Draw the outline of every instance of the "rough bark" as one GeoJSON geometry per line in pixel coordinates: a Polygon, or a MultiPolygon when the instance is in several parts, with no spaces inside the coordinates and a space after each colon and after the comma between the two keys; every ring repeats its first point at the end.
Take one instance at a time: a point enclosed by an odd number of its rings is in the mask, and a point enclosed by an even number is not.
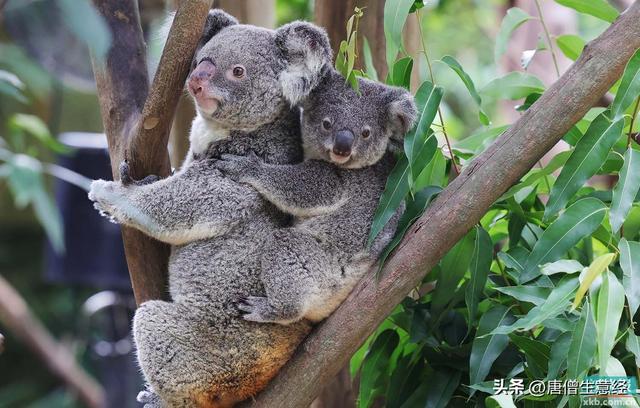
{"type": "MultiPolygon", "coordinates": [[[[41,323],[33,316],[24,300],[18,293],[5,279],[0,276],[0,320],[15,336],[26,344],[46,365],[52,373],[63,381],[73,393],[77,394],[81,401],[90,408],[100,408],[104,406],[104,391],[101,386],[82,369],[78,366],[72,353],[56,341],[41,323]]],[[[0,354],[2,350],[4,337],[0,334],[0,354]]]]}
{"type": "Polygon", "coordinates": [[[487,210],[508,188],[519,180],[598,100],[620,76],[629,58],[640,46],[640,2],[636,1],[621,17],[600,36],[589,44],[578,61],[515,123],[487,150],[465,167],[462,173],[440,195],[408,232],[405,238],[386,264],[379,281],[373,277],[374,270],[364,278],[340,307],[306,339],[291,360],[263,393],[259,395],[251,406],[260,407],[298,408],[308,406],[324,387],[347,362],[355,351],[411,289],[417,286],[423,277],[456,242],[481,219],[487,210]]]}
{"type": "MultiPolygon", "coordinates": [[[[123,160],[128,160],[134,177],[141,178],[149,174],[168,175],[170,171],[167,143],[174,111],[183,88],[193,54],[211,4],[211,0],[195,0],[180,2],[171,30],[152,84],[149,89],[146,59],[146,47],[141,30],[137,1],[125,0],[93,0],[96,6],[105,19],[113,34],[113,43],[106,60],[93,62],[104,127],[108,140],[110,157],[114,179],[119,178],[118,165],[123,160]]],[[[129,271],[135,296],[138,303],[151,299],[166,298],[166,276],[168,253],[168,246],[152,239],[137,230],[123,227],[122,232],[129,271]]]]}

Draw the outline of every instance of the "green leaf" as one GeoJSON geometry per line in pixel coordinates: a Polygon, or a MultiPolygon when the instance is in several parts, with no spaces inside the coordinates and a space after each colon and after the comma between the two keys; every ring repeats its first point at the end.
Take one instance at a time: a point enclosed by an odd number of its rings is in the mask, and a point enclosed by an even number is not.
{"type": "MultiPolygon", "coordinates": [[[[437,113],[438,109],[443,93],[443,89],[434,85],[428,81],[424,81],[416,93],[415,99],[418,110],[417,123],[413,130],[406,135],[404,141],[404,149],[413,173],[417,176],[420,172],[413,170],[415,166],[421,171],[428,162],[418,163],[417,157],[419,152],[427,142],[431,136],[430,127],[437,113]],[[422,163],[422,167],[418,166],[422,163]]],[[[421,160],[426,160],[426,157],[422,157],[421,160]]]]}
{"type": "Polygon", "coordinates": [[[550,347],[542,342],[527,337],[510,334],[509,337],[514,345],[524,352],[529,370],[538,378],[543,378],[549,363],[550,355],[550,347]]]}
{"type": "Polygon", "coordinates": [[[573,152],[565,165],[552,189],[543,218],[548,220],[562,209],[570,199],[584,184],[590,178],[595,174],[606,159],[609,152],[615,143],[621,136],[624,125],[624,118],[611,122],[604,113],[594,120],[585,134],[578,142],[573,152]]]}
{"type": "Polygon", "coordinates": [[[387,246],[380,256],[379,260],[380,270],[384,265],[384,263],[389,255],[401,241],[409,228],[422,214],[435,195],[442,191],[442,188],[437,186],[431,186],[425,188],[416,194],[414,199],[409,200],[407,203],[406,209],[399,221],[394,238],[387,246]]]}
{"type": "Polygon", "coordinates": [[[613,190],[613,196],[612,200],[609,220],[614,233],[619,231],[631,209],[636,196],[640,188],[640,152],[630,147],[627,150],[624,156],[624,163],[620,173],[618,182],[613,190]]]}
{"type": "Polygon", "coordinates": [[[599,290],[597,299],[598,305],[596,311],[596,327],[598,350],[599,363],[601,368],[606,367],[608,359],[614,346],[620,320],[624,305],[625,294],[622,286],[611,272],[607,272],[603,277],[603,282],[599,290]]]}
{"type": "Polygon", "coordinates": [[[465,300],[469,313],[469,321],[471,326],[475,322],[478,309],[478,305],[489,274],[491,265],[493,258],[493,243],[491,237],[484,228],[478,226],[474,228],[475,232],[475,239],[473,251],[471,257],[471,265],[470,267],[471,277],[465,293],[465,300]]]}
{"type": "Polygon", "coordinates": [[[481,128],[480,131],[476,132],[465,138],[459,141],[454,142],[453,149],[463,153],[469,153],[478,154],[485,149],[499,136],[507,130],[509,126],[496,126],[498,127],[485,128],[481,128]]]}
{"type": "Polygon", "coordinates": [[[495,79],[490,82],[481,90],[481,94],[498,99],[505,98],[505,99],[516,100],[524,98],[533,93],[544,93],[544,84],[534,75],[518,72],[511,72],[503,77],[495,79]]]}
{"type": "Polygon", "coordinates": [[[518,330],[527,331],[542,323],[546,320],[554,317],[565,311],[569,307],[571,298],[578,285],[578,278],[565,278],[559,283],[557,287],[553,289],[546,302],[540,306],[536,306],[528,312],[526,316],[522,317],[513,324],[509,326],[498,327],[490,333],[492,334],[508,334],[518,330]]]}
{"type": "Polygon", "coordinates": [[[517,7],[512,7],[507,12],[502,21],[496,40],[494,55],[496,61],[498,61],[505,52],[507,48],[507,44],[514,30],[527,21],[534,18],[523,10],[517,7]]]}
{"type": "MultiPolygon", "coordinates": [[[[469,374],[470,384],[477,384],[483,381],[489,373],[494,362],[505,349],[509,342],[508,336],[503,334],[490,335],[483,337],[498,327],[511,324],[514,320],[508,308],[502,305],[497,304],[492,306],[488,311],[484,313],[480,319],[478,328],[475,339],[473,340],[469,365],[469,374]]],[[[471,397],[475,392],[475,390],[471,390],[471,397]]]]}
{"type": "Polygon", "coordinates": [[[584,266],[579,262],[575,260],[567,260],[563,259],[555,262],[542,265],[541,270],[542,275],[551,275],[559,273],[566,273],[570,274],[580,272],[584,269],[584,266]]]}
{"type": "MultiPolygon", "coordinates": [[[[419,147],[418,150],[412,153],[414,162],[411,168],[411,175],[410,183],[413,191],[417,191],[415,181],[430,163],[434,156],[438,147],[438,142],[432,130],[428,129],[425,139],[419,147]]],[[[413,136],[417,139],[419,137],[413,136]]]]}
{"type": "Polygon", "coordinates": [[[611,23],[616,19],[619,14],[618,11],[605,0],[556,0],[556,2],[562,5],[573,9],[581,13],[590,15],[611,23]]]}
{"type": "Polygon", "coordinates": [[[487,397],[485,401],[485,406],[488,408],[517,408],[515,404],[511,395],[503,394],[495,395],[487,397]]]}
{"type": "Polygon", "coordinates": [[[571,206],[548,227],[536,243],[531,253],[525,262],[524,269],[520,277],[520,283],[525,283],[540,275],[539,265],[557,260],[580,241],[594,232],[604,219],[606,212],[606,206],[599,200],[595,198],[586,198],[578,201],[571,206]]]}
{"type": "Polygon", "coordinates": [[[548,368],[546,379],[548,380],[557,379],[562,367],[568,362],[567,354],[572,338],[573,332],[576,330],[572,330],[561,334],[553,343],[551,347],[548,368]]]}
{"type": "Polygon", "coordinates": [[[57,3],[61,10],[61,14],[66,24],[79,40],[84,41],[97,59],[101,61],[105,59],[111,45],[112,38],[111,31],[102,17],[90,3],[86,0],[57,0],[57,3]]]}
{"type": "Polygon", "coordinates": [[[409,167],[406,157],[402,156],[395,166],[388,178],[386,183],[385,188],[375,213],[373,222],[370,231],[368,242],[369,247],[380,232],[395,213],[397,209],[409,191],[409,167]]]}
{"type": "Polygon", "coordinates": [[[520,301],[532,303],[536,305],[541,305],[546,301],[551,291],[550,288],[535,286],[530,286],[516,286],[496,287],[495,289],[520,301]]]}
{"type": "Polygon", "coordinates": [[[431,160],[424,168],[419,175],[414,181],[413,190],[419,191],[428,186],[437,186],[442,187],[444,184],[447,160],[439,149],[437,149],[434,154],[433,158],[431,160]]]}
{"type": "Polygon", "coordinates": [[[577,292],[576,296],[572,305],[572,309],[574,309],[578,306],[596,278],[600,276],[608,267],[615,258],[617,254],[609,253],[600,256],[591,263],[583,277],[582,281],[577,292]]]}
{"type": "Polygon", "coordinates": [[[25,88],[24,85],[17,76],[7,71],[0,69],[0,93],[11,97],[19,102],[24,103],[29,102],[22,92],[25,88]]]}
{"type": "Polygon", "coordinates": [[[447,55],[442,58],[441,61],[450,67],[460,78],[464,84],[470,94],[476,103],[479,109],[479,119],[482,124],[486,126],[490,125],[490,121],[488,117],[481,107],[482,103],[481,98],[476,89],[474,83],[469,75],[465,72],[463,68],[456,59],[451,56],[447,55]]]}
{"type": "Polygon", "coordinates": [[[454,297],[454,293],[460,281],[469,267],[472,253],[474,247],[475,233],[470,231],[444,256],[441,262],[441,272],[438,278],[432,299],[432,306],[435,315],[439,311],[454,297]]]}
{"type": "Polygon", "coordinates": [[[415,0],[386,0],[384,8],[384,29],[387,49],[386,53],[387,57],[387,64],[391,67],[396,58],[398,50],[402,48],[402,31],[410,10],[415,0]]]}
{"type": "Polygon", "coordinates": [[[433,371],[432,376],[429,376],[425,382],[427,390],[426,394],[426,398],[423,406],[426,408],[446,408],[450,406],[449,402],[459,384],[462,373],[459,371],[443,370],[433,371]]]}
{"type": "Polygon", "coordinates": [[[372,80],[377,81],[379,80],[377,71],[373,62],[373,58],[370,46],[367,38],[363,36],[363,52],[364,62],[367,74],[372,80]]]}
{"type": "Polygon", "coordinates": [[[409,354],[400,358],[390,378],[389,387],[386,398],[388,408],[400,408],[404,403],[419,386],[421,382],[425,364],[423,359],[419,359],[414,364],[414,354],[409,354]]]}
{"type": "MultiPolygon", "coordinates": [[[[413,59],[410,57],[405,57],[395,62],[388,75],[387,84],[402,87],[409,89],[411,81],[411,75],[413,67],[413,59]]],[[[416,99],[418,96],[416,94],[416,99]]]]}
{"type": "Polygon", "coordinates": [[[6,123],[11,132],[24,132],[34,137],[48,148],[57,153],[68,153],[73,150],[61,143],[51,135],[47,126],[40,118],[34,115],[24,114],[13,114],[6,123]]]}
{"type": "Polygon", "coordinates": [[[633,332],[629,332],[625,345],[626,349],[634,355],[635,359],[635,365],[640,368],[640,336],[635,335],[633,332]]]}
{"type": "Polygon", "coordinates": [[[580,318],[575,327],[575,329],[571,335],[571,341],[568,348],[567,373],[566,378],[573,379],[581,379],[586,372],[591,366],[596,350],[596,338],[594,334],[596,330],[592,307],[588,300],[583,306],[580,318]]]}
{"type": "Polygon", "coordinates": [[[558,46],[565,56],[570,59],[574,61],[578,59],[583,50],[585,46],[585,41],[580,37],[576,35],[562,35],[557,37],[556,41],[558,46]]]}
{"type": "Polygon", "coordinates": [[[624,238],[619,241],[620,259],[620,265],[623,272],[623,283],[631,315],[635,315],[640,305],[640,243],[638,242],[628,241],[624,238]]]}
{"type": "Polygon", "coordinates": [[[388,380],[387,372],[391,355],[396,348],[399,342],[399,337],[395,330],[389,329],[381,333],[373,343],[363,362],[360,374],[360,386],[358,402],[359,407],[368,407],[378,394],[379,396],[382,392],[380,383],[388,380]]]}
{"type": "Polygon", "coordinates": [[[625,110],[630,106],[640,93],[640,48],[634,54],[628,62],[625,69],[613,102],[610,107],[611,113],[614,119],[617,119],[624,115],[625,110]]]}

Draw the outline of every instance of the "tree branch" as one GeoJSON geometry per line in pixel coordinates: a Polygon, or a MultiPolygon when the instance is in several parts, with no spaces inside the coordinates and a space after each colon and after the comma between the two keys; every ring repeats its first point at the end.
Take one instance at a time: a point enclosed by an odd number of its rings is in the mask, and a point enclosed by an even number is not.
{"type": "MultiPolygon", "coordinates": [[[[94,60],[93,63],[105,132],[107,136],[113,177],[118,178],[118,166],[121,161],[127,159],[134,177],[141,178],[149,174],[168,175],[170,170],[167,142],[174,111],[183,88],[195,49],[202,32],[212,0],[193,0],[180,2],[152,85],[149,91],[146,58],[146,49],[140,25],[137,1],[127,0],[93,0],[96,6],[105,19],[113,34],[112,46],[104,63],[94,60]]],[[[137,304],[150,299],[166,298],[168,246],[152,239],[134,229],[123,227],[122,232],[129,271],[137,304]]]]}
{"type": "MultiPolygon", "coordinates": [[[[53,374],[60,378],[80,399],[87,406],[91,408],[99,408],[104,406],[104,391],[101,386],[82,369],[78,366],[72,353],[57,342],[40,322],[33,316],[24,300],[19,294],[5,279],[0,276],[0,319],[15,336],[25,342],[49,368],[53,374]]],[[[2,352],[2,343],[4,339],[0,334],[0,352],[2,352]]]]}
{"type": "Polygon", "coordinates": [[[600,36],[589,44],[577,62],[513,125],[487,150],[466,167],[460,176],[447,187],[409,231],[399,247],[384,267],[380,281],[375,280],[372,272],[363,279],[337,311],[316,329],[298,349],[293,358],[251,406],[260,407],[298,408],[308,406],[324,387],[348,361],[350,357],[392,310],[457,241],[478,222],[488,209],[509,187],[515,183],[587,112],[621,75],[628,60],[640,46],[640,3],[637,1],[600,36]]]}

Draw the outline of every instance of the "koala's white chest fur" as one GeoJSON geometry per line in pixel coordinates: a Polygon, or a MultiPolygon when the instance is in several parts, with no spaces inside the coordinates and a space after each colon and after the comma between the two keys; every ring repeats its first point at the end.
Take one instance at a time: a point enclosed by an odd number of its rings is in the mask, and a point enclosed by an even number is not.
{"type": "Polygon", "coordinates": [[[198,115],[193,119],[189,140],[190,138],[190,146],[192,154],[199,154],[204,153],[211,142],[228,138],[230,134],[229,130],[221,127],[216,126],[216,122],[204,119],[202,116],[198,115]]]}

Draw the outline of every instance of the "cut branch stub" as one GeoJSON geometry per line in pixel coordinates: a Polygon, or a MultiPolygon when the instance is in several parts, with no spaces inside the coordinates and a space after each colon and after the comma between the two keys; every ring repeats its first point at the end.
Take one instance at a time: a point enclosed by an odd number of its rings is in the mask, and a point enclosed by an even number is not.
{"type": "Polygon", "coordinates": [[[589,44],[578,61],[513,125],[488,149],[473,161],[439,196],[409,231],[401,244],[384,267],[380,281],[375,279],[373,271],[359,284],[340,307],[307,338],[281,372],[250,406],[289,408],[306,407],[332,379],[364,341],[405,296],[461,237],[478,222],[488,209],[504,192],[527,172],[601,97],[621,75],[628,60],[640,46],[640,4],[638,0],[600,36],[589,44]]]}

